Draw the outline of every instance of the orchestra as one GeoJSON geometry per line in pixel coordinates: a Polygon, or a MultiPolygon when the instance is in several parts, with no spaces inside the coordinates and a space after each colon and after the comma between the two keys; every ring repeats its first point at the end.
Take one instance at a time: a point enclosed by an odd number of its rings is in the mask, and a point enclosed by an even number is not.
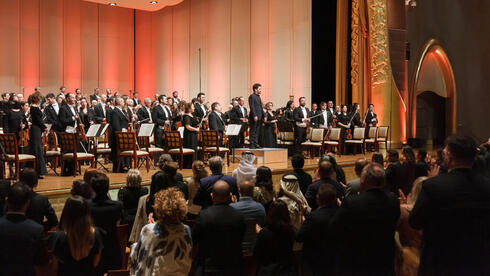
{"type": "MultiPolygon", "coordinates": [[[[344,141],[351,138],[355,128],[364,126],[367,137],[370,127],[376,126],[378,119],[373,105],[369,104],[365,113],[361,113],[361,106],[355,102],[350,108],[346,105],[335,106],[333,101],[323,101],[318,104],[312,103],[310,111],[306,106],[306,97],[300,97],[297,101],[289,100],[285,107],[274,110],[272,102],[263,103],[261,97],[261,84],[254,84],[247,103],[243,96],[235,97],[226,106],[226,112],[222,112],[222,104],[217,102],[211,104],[206,101],[206,94],[201,92],[188,101],[180,98],[177,91],[171,92],[169,97],[162,93],[154,94],[154,100],[149,97],[140,100],[137,91],[125,95],[107,88],[103,94],[100,88],[93,88],[93,94],[85,96],[78,87],[73,93],[67,91],[65,87],[60,87],[59,94],[48,93],[44,98],[41,94],[39,88],[25,100],[23,94],[2,94],[0,111],[4,133],[15,133],[19,145],[29,145],[28,151],[37,157],[37,171],[42,175],[47,174],[45,160],[43,153],[42,141],[53,139],[57,135],[47,135],[48,128],[54,133],[64,132],[74,133],[85,151],[89,145],[85,138],[86,131],[93,124],[109,124],[105,136],[112,150],[111,159],[115,173],[118,161],[123,163],[119,172],[127,171],[125,160],[117,160],[116,155],[117,144],[115,137],[116,131],[130,131],[137,132],[141,123],[154,124],[152,141],[155,147],[165,148],[164,131],[180,130],[184,148],[193,149],[196,153],[194,159],[201,157],[197,150],[200,144],[200,131],[209,129],[217,131],[220,145],[231,149],[247,147],[254,149],[278,147],[279,123],[286,122],[294,133],[294,153],[301,153],[301,143],[305,141],[311,128],[325,129],[325,134],[335,127],[342,129],[340,140],[342,154],[346,153],[344,141]],[[226,129],[229,124],[241,125],[238,135],[226,137],[226,129]],[[247,133],[249,137],[247,146],[246,139],[247,133]]],[[[72,175],[72,168],[66,168],[62,175],[72,175]]],[[[190,167],[190,160],[184,160],[185,167],[190,167]]],[[[49,141],[45,143],[51,145],[53,141],[49,141]]]]}

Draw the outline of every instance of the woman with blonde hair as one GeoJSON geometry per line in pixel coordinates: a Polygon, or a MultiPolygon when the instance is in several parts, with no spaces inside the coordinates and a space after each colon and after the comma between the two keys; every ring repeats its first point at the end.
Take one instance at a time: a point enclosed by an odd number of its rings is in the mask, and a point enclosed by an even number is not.
{"type": "Polygon", "coordinates": [[[139,170],[134,169],[130,169],[127,174],[126,179],[126,186],[122,188],[118,191],[118,200],[123,203],[123,216],[121,224],[129,224],[131,230],[133,225],[135,218],[137,210],[139,198],[144,195],[148,193],[148,187],[141,187],[142,178],[139,170]]]}
{"type": "Polygon", "coordinates": [[[199,213],[201,209],[201,206],[192,204],[192,201],[200,183],[201,179],[208,176],[209,174],[205,167],[205,163],[199,160],[197,160],[192,163],[192,168],[193,176],[186,179],[189,194],[188,207],[188,218],[194,219],[199,213]]]}
{"type": "Polygon", "coordinates": [[[173,187],[160,191],[156,194],[153,208],[158,220],[154,223],[148,224],[142,228],[139,240],[132,248],[130,256],[130,275],[188,275],[190,270],[192,261],[191,257],[192,243],[190,227],[182,223],[187,213],[187,206],[186,201],[182,192],[176,188],[173,187]]]}
{"type": "Polygon", "coordinates": [[[67,199],[61,217],[60,230],[51,236],[53,248],[52,249],[54,254],[58,260],[58,275],[96,275],[95,268],[99,263],[103,246],[102,239],[102,234],[98,228],[94,226],[86,200],[80,196],[73,196],[67,199]]]}

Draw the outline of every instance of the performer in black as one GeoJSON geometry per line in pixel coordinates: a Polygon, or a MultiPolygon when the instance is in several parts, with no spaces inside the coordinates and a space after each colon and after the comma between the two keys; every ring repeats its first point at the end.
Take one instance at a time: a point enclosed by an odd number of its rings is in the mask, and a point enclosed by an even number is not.
{"type": "Polygon", "coordinates": [[[245,102],[244,98],[240,96],[239,98],[238,96],[238,105],[235,106],[232,110],[230,114],[230,123],[233,124],[241,124],[242,126],[238,136],[234,136],[233,139],[229,139],[234,142],[232,142],[232,147],[235,148],[243,148],[245,139],[245,135],[244,134],[248,127],[247,109],[244,106],[245,102]]]}
{"type": "Polygon", "coordinates": [[[306,139],[307,128],[307,124],[310,120],[308,116],[309,112],[308,108],[305,107],[306,103],[305,97],[300,97],[299,100],[299,107],[294,110],[293,114],[293,118],[295,122],[294,132],[295,140],[295,145],[296,153],[301,153],[301,143],[303,143],[306,139]]]}
{"type": "Polygon", "coordinates": [[[20,131],[26,129],[28,125],[25,115],[21,107],[21,102],[11,102],[11,109],[6,109],[6,114],[3,121],[3,129],[4,133],[12,133],[16,135],[17,140],[20,145],[20,131]]]}
{"type": "Polygon", "coordinates": [[[359,104],[358,103],[354,103],[351,108],[351,112],[349,116],[349,117],[351,121],[351,132],[353,135],[354,131],[354,128],[358,127],[362,127],[362,123],[359,112],[360,108],[359,104]]]}
{"type": "Polygon", "coordinates": [[[144,106],[140,107],[137,112],[138,120],[139,122],[144,121],[144,123],[153,123],[151,113],[152,113],[151,108],[151,99],[149,98],[145,98],[144,101],[144,106]]]}
{"type": "Polygon", "coordinates": [[[223,134],[225,130],[225,124],[221,111],[221,107],[219,103],[215,102],[214,102],[211,107],[212,111],[209,115],[208,117],[209,125],[210,130],[216,130],[218,134],[219,138],[219,142],[221,146],[223,142],[223,134]]]}
{"type": "Polygon", "coordinates": [[[341,154],[345,154],[345,149],[346,131],[351,127],[350,118],[350,117],[347,112],[347,106],[343,104],[341,108],[342,112],[341,113],[337,115],[337,125],[341,127],[341,154]]]}
{"type": "MultiPolygon", "coordinates": [[[[197,148],[198,142],[197,135],[199,131],[199,124],[197,119],[193,115],[194,111],[194,105],[190,102],[185,104],[185,113],[183,116],[184,135],[183,142],[183,147],[193,149],[197,154],[197,148]]],[[[192,158],[189,156],[185,156],[184,163],[184,168],[192,168],[192,158]]]]}
{"type": "Polygon", "coordinates": [[[309,113],[309,117],[313,117],[315,118],[313,118],[310,121],[310,127],[313,128],[319,128],[320,123],[321,119],[321,116],[320,116],[314,117],[315,116],[315,115],[319,115],[321,113],[318,107],[317,103],[312,103],[311,109],[309,113]]]}
{"type": "Polygon", "coordinates": [[[193,116],[200,122],[206,116],[207,112],[206,106],[204,104],[206,97],[206,95],[205,94],[201,92],[202,93],[198,93],[197,97],[197,101],[194,105],[194,107],[193,116]]]}
{"type": "Polygon", "coordinates": [[[29,141],[31,152],[36,158],[36,170],[40,178],[42,178],[42,175],[46,175],[47,173],[46,165],[44,157],[44,153],[42,147],[42,133],[47,134],[47,128],[43,122],[43,115],[39,107],[42,97],[41,92],[36,92],[30,96],[31,102],[30,113],[31,119],[31,123],[29,134],[29,141]]]}
{"type": "MultiPolygon", "coordinates": [[[[374,106],[373,104],[369,104],[368,106],[368,110],[365,116],[364,122],[365,124],[365,132],[364,137],[367,138],[368,138],[369,134],[370,127],[371,127],[378,122],[377,115],[373,112],[374,108],[374,106]]],[[[368,150],[372,149],[369,146],[368,150]]],[[[367,145],[370,146],[374,146],[372,145],[367,145]]]]}
{"type": "Polygon", "coordinates": [[[264,115],[264,120],[262,129],[261,134],[262,138],[262,142],[261,146],[265,148],[276,148],[277,146],[277,140],[275,131],[276,127],[277,120],[273,113],[273,106],[272,102],[268,102],[265,106],[266,108],[266,112],[264,115]]]}
{"type": "Polygon", "coordinates": [[[104,94],[103,93],[100,97],[100,103],[96,104],[94,107],[94,123],[99,124],[103,123],[105,120],[106,124],[108,122],[107,117],[108,106],[106,102],[107,98],[108,97],[104,94]]]}
{"type": "Polygon", "coordinates": [[[333,126],[333,115],[327,108],[327,103],[325,102],[321,102],[320,104],[320,108],[319,113],[323,114],[320,116],[319,117],[319,127],[325,129],[325,132],[333,126]]]}
{"type": "Polygon", "coordinates": [[[45,118],[45,123],[47,124],[51,124],[51,129],[55,131],[64,131],[62,124],[59,119],[59,115],[60,107],[53,93],[49,93],[46,97],[48,104],[44,110],[45,118]]]}
{"type": "Polygon", "coordinates": [[[259,128],[262,123],[263,115],[263,111],[262,104],[260,96],[261,92],[261,85],[257,83],[253,85],[253,93],[249,97],[248,102],[249,100],[250,112],[249,116],[250,128],[250,148],[254,149],[255,148],[260,148],[258,141],[258,134],[259,128]]]}
{"type": "Polygon", "coordinates": [[[124,168],[124,165],[126,165],[126,160],[118,160],[117,155],[117,139],[115,133],[117,131],[128,131],[128,126],[130,121],[129,116],[123,109],[124,105],[124,100],[121,98],[116,98],[116,106],[113,110],[111,116],[111,120],[110,124],[111,126],[110,145],[111,149],[113,149],[111,152],[111,157],[113,165],[113,172],[123,172],[127,172],[127,168],[124,168]],[[117,171],[118,162],[124,162],[120,165],[120,169],[121,170],[117,171]]]}
{"type": "Polygon", "coordinates": [[[170,126],[170,114],[166,109],[165,104],[166,100],[166,96],[161,94],[158,98],[159,104],[153,108],[151,116],[155,125],[154,136],[155,134],[155,145],[158,147],[162,148],[164,147],[163,140],[163,134],[165,126],[170,126]]]}

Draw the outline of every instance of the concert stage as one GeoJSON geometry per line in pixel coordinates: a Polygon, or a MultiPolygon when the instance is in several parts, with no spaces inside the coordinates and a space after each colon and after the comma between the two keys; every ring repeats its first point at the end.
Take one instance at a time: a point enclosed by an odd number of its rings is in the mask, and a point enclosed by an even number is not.
{"type": "MultiPolygon", "coordinates": [[[[82,174],[76,177],[70,176],[57,176],[50,170],[49,174],[39,181],[39,186],[35,189],[39,193],[48,196],[57,214],[60,215],[64,203],[69,195],[73,180],[78,179],[83,179],[82,174]]],[[[345,170],[347,182],[355,178],[354,167],[355,160],[362,157],[371,158],[372,152],[365,155],[360,154],[354,155],[345,155],[340,157],[336,157],[339,164],[345,170]]],[[[111,197],[117,200],[117,190],[126,184],[126,173],[107,173],[111,183],[110,188],[111,197]]],[[[288,158],[287,164],[281,167],[271,166],[275,188],[278,189],[279,181],[282,175],[292,170],[291,162],[288,158]]],[[[140,169],[142,177],[142,186],[149,186],[152,175],[157,172],[157,168],[152,168],[148,173],[143,165],[140,169]]],[[[313,159],[305,159],[305,163],[304,170],[313,174],[319,158],[317,157],[313,159]]],[[[225,174],[231,175],[233,170],[238,166],[238,157],[236,163],[230,163],[229,167],[225,165],[223,169],[225,174]]],[[[179,170],[184,178],[192,176],[192,169],[179,170]]],[[[110,163],[107,167],[112,172],[112,167],[110,163]]],[[[82,166],[83,173],[88,166],[82,166]]],[[[60,173],[60,167],[56,171],[60,173]]],[[[256,165],[260,166],[261,164],[256,165]]]]}

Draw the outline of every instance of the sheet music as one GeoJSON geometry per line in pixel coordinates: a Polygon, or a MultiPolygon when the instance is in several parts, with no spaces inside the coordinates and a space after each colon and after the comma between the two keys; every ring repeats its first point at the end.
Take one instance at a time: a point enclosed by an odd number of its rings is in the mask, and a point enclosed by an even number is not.
{"type": "Polygon", "coordinates": [[[240,124],[231,124],[227,126],[226,133],[227,136],[234,136],[239,135],[242,125],[240,124]]]}
{"type": "Polygon", "coordinates": [[[76,133],[76,128],[71,126],[67,126],[65,130],[66,133],[76,133]]]}
{"type": "Polygon", "coordinates": [[[101,124],[92,124],[94,125],[90,125],[89,129],[87,130],[86,137],[96,137],[99,130],[101,126],[101,124]]]}
{"type": "Polygon", "coordinates": [[[97,137],[101,136],[103,133],[104,135],[109,126],[109,124],[105,124],[105,125],[102,126],[104,127],[101,127],[100,126],[99,131],[96,136],[97,137]]]}
{"type": "Polygon", "coordinates": [[[138,135],[140,137],[150,137],[152,135],[153,131],[155,125],[154,124],[150,124],[146,123],[148,124],[141,124],[140,129],[138,135]]]}
{"type": "Polygon", "coordinates": [[[184,131],[184,127],[182,126],[178,128],[179,134],[180,132],[180,136],[183,140],[184,131]]]}

